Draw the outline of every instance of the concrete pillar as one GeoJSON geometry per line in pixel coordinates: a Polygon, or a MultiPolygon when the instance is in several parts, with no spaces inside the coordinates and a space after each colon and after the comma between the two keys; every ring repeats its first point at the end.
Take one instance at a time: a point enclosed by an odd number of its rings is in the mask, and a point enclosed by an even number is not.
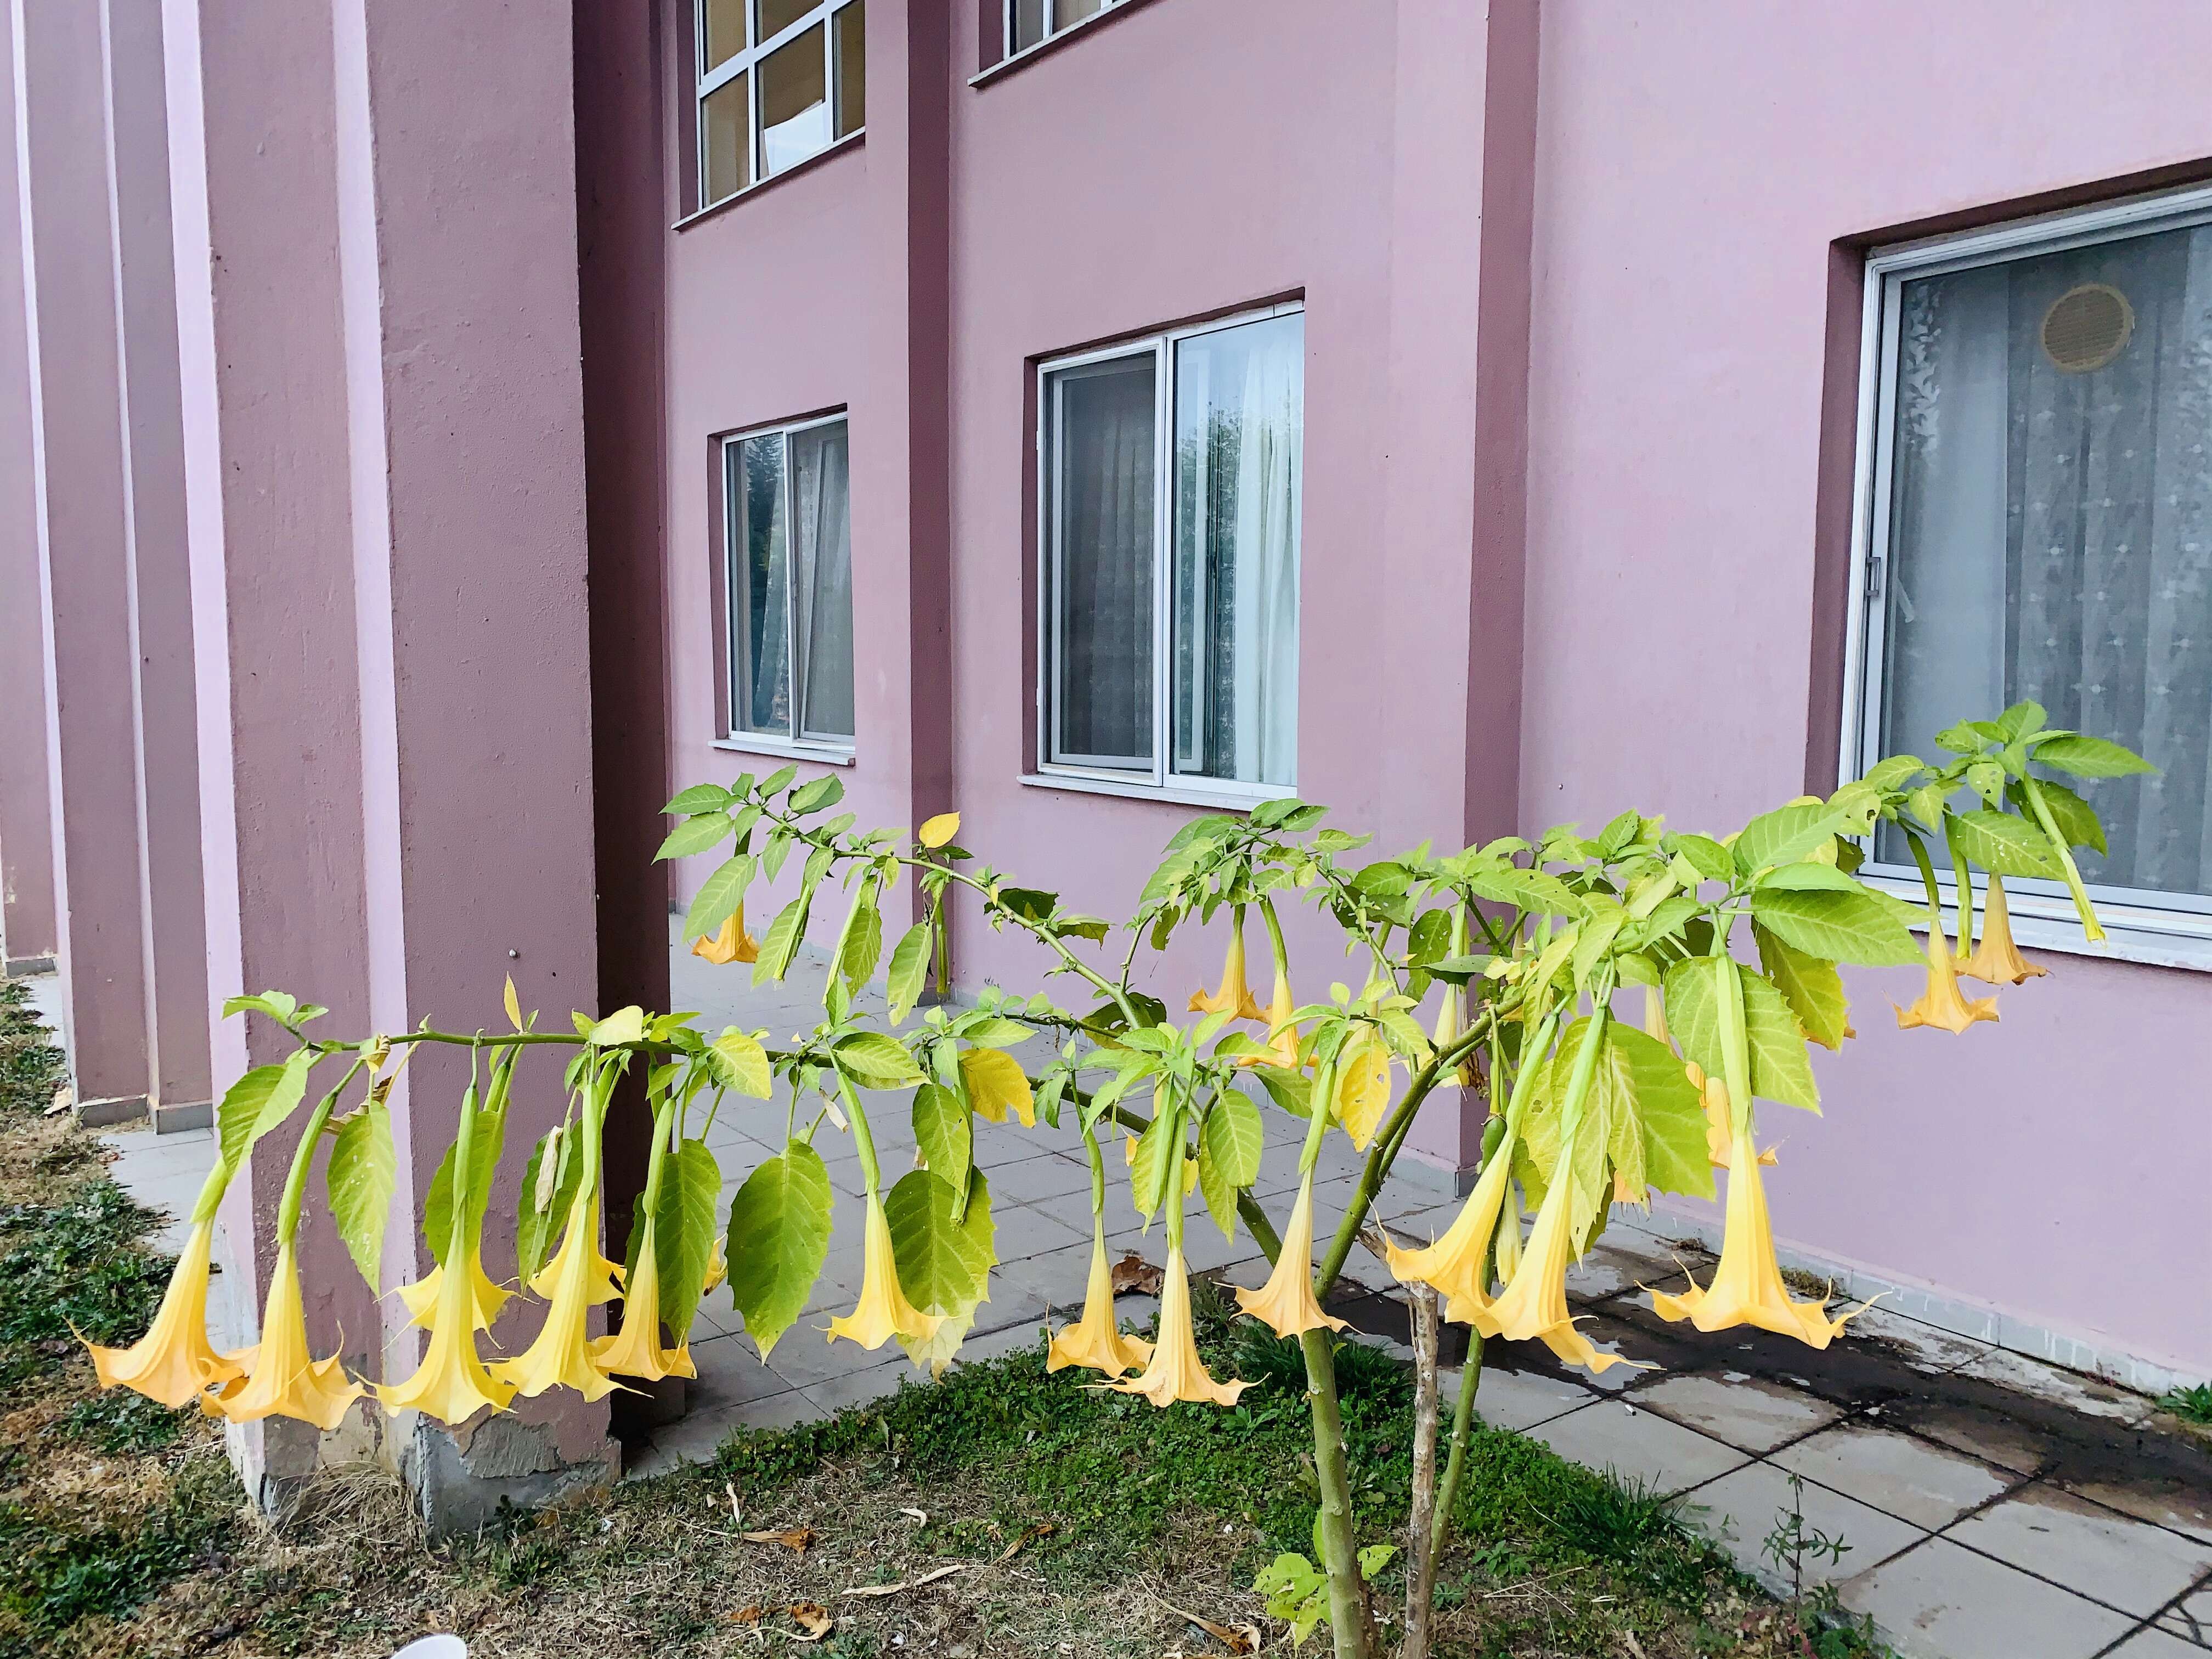
{"type": "Polygon", "coordinates": [[[0,606],[0,952],[7,975],[52,971],[59,941],[54,901],[43,610],[36,597],[40,592],[39,520],[33,481],[35,466],[17,156],[14,37],[12,28],[0,31],[0,592],[8,598],[0,606]]]}
{"type": "MultiPolygon", "coordinates": [[[[553,1023],[598,1000],[590,661],[570,11],[558,0],[504,7],[383,7],[362,0],[166,0],[172,155],[212,994],[275,985],[331,1005],[332,1029],[499,1028],[502,976],[553,1023]]],[[[386,1446],[436,1528],[474,1525],[502,1496],[530,1502],[613,1472],[605,1408],[558,1395],[457,1431],[404,1420],[386,1446]]],[[[316,1205],[302,1248],[312,1334],[374,1374],[403,1374],[419,1357],[417,1336],[362,1287],[316,1205]]],[[[427,1267],[416,1217],[466,1081],[465,1057],[446,1051],[415,1061],[392,1103],[402,1152],[386,1280],[427,1267]]],[[[559,1060],[525,1063],[485,1243],[494,1270],[510,1250],[523,1149],[560,1115],[559,1060]]],[[[224,1211],[243,1279],[266,1283],[269,1216],[292,1148],[272,1135],[224,1211]]],[[[279,1501],[314,1455],[286,1425],[241,1440],[238,1454],[256,1497],[279,1501]]],[[[216,1039],[218,1086],[276,1045],[230,1024],[216,1039]]],[[[512,1349],[539,1311],[519,1297],[494,1339],[512,1349]]]]}

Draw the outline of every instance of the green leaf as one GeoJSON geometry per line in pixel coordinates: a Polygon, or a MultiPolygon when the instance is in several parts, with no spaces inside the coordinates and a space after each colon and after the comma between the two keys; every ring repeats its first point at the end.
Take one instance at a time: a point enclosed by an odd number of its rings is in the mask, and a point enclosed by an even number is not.
{"type": "Polygon", "coordinates": [[[1310,1118],[1310,1079],[1304,1073],[1270,1065],[1250,1067],[1250,1075],[1257,1078],[1274,1103],[1291,1115],[1303,1119],[1310,1118]]]}
{"type": "Polygon", "coordinates": [[[964,1189],[972,1164],[972,1125],[968,1107],[953,1091],[934,1083],[926,1083],[916,1090],[911,1115],[917,1144],[927,1168],[943,1177],[957,1191],[964,1189]]]}
{"type": "Polygon", "coordinates": [[[811,890],[804,890],[782,908],[772,924],[767,937],[760,946],[752,976],[752,983],[757,986],[783,980],[788,971],[805,934],[811,896],[811,890]]]}
{"type": "Polygon", "coordinates": [[[838,968],[845,980],[855,993],[866,984],[882,955],[882,917],[872,897],[849,921],[838,968]]]}
{"type": "Polygon", "coordinates": [[[641,1007],[633,1004],[597,1022],[584,1033],[587,1042],[596,1047],[608,1048],[644,1041],[644,1013],[641,1007]]]}
{"type": "Polygon", "coordinates": [[[2047,712],[2042,705],[2033,701],[2024,701],[2014,705],[1999,716],[1996,724],[2007,741],[2014,741],[2040,731],[2047,720],[2047,712]]]}
{"type": "Polygon", "coordinates": [[[1702,878],[1727,881],[1732,878],[1734,872],[1733,857],[1729,849],[1713,838],[1698,833],[1669,834],[1662,838],[1662,846],[1670,855],[1680,857],[1702,878]]]}
{"type": "Polygon", "coordinates": [[[988,1275],[996,1259],[988,1182],[980,1170],[973,1174],[963,1218],[955,1218],[959,1195],[951,1183],[933,1170],[915,1170],[902,1177],[884,1198],[884,1206],[900,1285],[909,1302],[922,1311],[950,1318],[964,1315],[988,1298],[988,1275]]]}
{"type": "Polygon", "coordinates": [[[1633,1027],[1615,1020],[1607,1026],[1606,1059],[1617,1078],[1624,1079],[1642,1139],[1642,1174],[1645,1184],[1663,1191],[1711,1198],[1716,1188],[1708,1152],[1705,1117],[1699,1091],[1690,1083],[1682,1059],[1667,1045],[1633,1027]]]}
{"type": "Polygon", "coordinates": [[[772,1086],[772,1073],[767,1055],[757,1039],[735,1027],[727,1027],[706,1049],[706,1063],[714,1079],[720,1086],[755,1098],[769,1098],[772,1086]]]}
{"type": "Polygon", "coordinates": [[[787,804],[789,811],[794,815],[805,816],[837,804],[843,797],[843,785],[837,775],[833,773],[821,775],[792,791],[787,804]]]}
{"type": "Polygon", "coordinates": [[[686,819],[666,836],[655,855],[655,862],[696,854],[712,849],[734,832],[734,823],[726,811],[708,811],[686,819]]]}
{"type": "Polygon", "coordinates": [[[831,1049],[840,1068],[848,1073],[859,1086],[872,1090],[903,1087],[924,1081],[924,1074],[905,1046],[884,1033],[860,1030],[840,1039],[831,1049]]]}
{"type": "Polygon", "coordinates": [[[684,790],[664,807],[663,813],[668,815],[690,815],[726,810],[737,799],[729,790],[714,784],[699,784],[684,790]]]}
{"type": "Polygon", "coordinates": [[[1783,994],[1808,1040],[1838,1050],[1849,1030],[1847,999],[1834,962],[1801,951],[1754,921],[1753,932],[1764,971],[1783,994]]]}
{"type": "Polygon", "coordinates": [[[730,919],[741,902],[752,875],[754,860],[749,854],[738,854],[718,866],[702,884],[687,913],[684,939],[687,943],[714,934],[730,919]]]}
{"type": "Polygon", "coordinates": [[[573,1132],[563,1133],[558,1151],[555,1189],[550,1202],[541,1208],[536,1201],[544,1159],[552,1131],[538,1143],[524,1175],[517,1237],[517,1266],[520,1279],[526,1285],[544,1265],[548,1249],[573,1206],[580,1186],[586,1162],[573,1132]]]}
{"type": "MultiPolygon", "coordinates": [[[[1753,1092],[1757,1097],[1819,1113],[1818,1091],[1799,1024],[1784,996],[1773,982],[1745,965],[1730,961],[1742,984],[1753,1092]]],[[[1676,964],[1668,974],[1665,985],[1665,1006],[1670,1031],[1685,1056],[1710,1075],[1726,1078],[1720,1042],[1714,958],[1697,957],[1676,964]]]]}
{"type": "Polygon", "coordinates": [[[805,1142],[792,1140],[782,1153],[764,1162],[744,1182],[731,1203],[725,1253],[732,1297],[763,1359],[804,1310],[824,1262],[831,1230],[834,1197],[829,1172],[818,1152],[805,1142]]]}
{"type": "MultiPolygon", "coordinates": [[[[487,1211],[491,1185],[503,1147],[505,1112],[475,1105],[471,1135],[467,1224],[469,1237],[477,1237],[487,1211]]],[[[451,1241],[453,1170],[459,1136],[448,1146],[434,1174],[424,1202],[422,1225],[424,1240],[437,1263],[443,1266],[451,1241]]],[[[464,1110],[470,1110],[475,1098],[473,1088],[465,1098],[464,1110]]]]}
{"type": "Polygon", "coordinates": [[[293,1024],[300,1006],[289,994],[279,991],[268,991],[260,994],[234,996],[225,1000],[222,1006],[222,1017],[227,1019],[242,1012],[258,1012],[287,1026],[293,1024]]]}
{"type": "Polygon", "coordinates": [[[1050,892],[1011,886],[999,889],[996,896],[1000,903],[1016,916],[1028,922],[1041,923],[1048,920],[1058,905],[1058,895],[1050,892]]]}
{"type": "Polygon", "coordinates": [[[1002,1017],[989,1016],[963,1020],[954,1029],[963,1041],[979,1047],[1006,1048],[1024,1042],[1035,1035],[1035,1028],[1002,1017]]]}
{"type": "Polygon", "coordinates": [[[2038,763],[2077,776],[2096,779],[2118,777],[2155,772],[2158,769],[2134,752],[2114,742],[2079,733],[2066,733],[2052,737],[2033,747],[2033,758],[2038,763]]]}
{"type": "Polygon", "coordinates": [[[353,1261],[372,1290],[381,1289],[381,1255],[385,1231],[396,1183],[396,1155],[386,1104],[373,1094],[363,1106],[337,1120],[325,1173],[328,1203],[334,1224],[353,1261]]]}
{"type": "Polygon", "coordinates": [[[1960,850],[1974,866],[2001,876],[2057,879],[2063,872],[2041,829],[2008,813],[1984,808],[1952,817],[1952,828],[1960,850]]]}
{"type": "Polygon", "coordinates": [[[1735,843],[1733,857],[1736,871],[1748,876],[1764,868],[1794,864],[1806,859],[1833,838],[1850,815],[1818,801],[1787,805],[1756,817],[1745,827],[1735,843]]]}
{"type": "Polygon", "coordinates": [[[1209,1209],[1225,1237],[1234,1237],[1237,1192],[1256,1180],[1264,1144],[1264,1127],[1258,1106],[1240,1091],[1230,1088],[1217,1094],[1201,1126],[1197,1155],[1199,1183],[1209,1209]]]}
{"type": "Polygon", "coordinates": [[[926,985],[932,940],[932,924],[927,921],[916,923],[906,932],[893,951],[886,981],[889,1018],[893,1024],[902,1023],[917,1003],[926,985]]]}
{"type": "Polygon", "coordinates": [[[1784,880],[1762,882],[1751,896],[1754,921],[1799,951],[1832,961],[1866,965],[1905,965],[1922,961],[1922,954],[1906,927],[1881,900],[1850,878],[1821,866],[1794,866],[1774,872],[1784,880]],[[1824,871],[1833,882],[1803,879],[1799,872],[1824,871]]]}
{"type": "MultiPolygon", "coordinates": [[[[2097,813],[2082,797],[2066,786],[2047,779],[2038,780],[2038,789],[2054,823],[2070,848],[2087,848],[2102,855],[2109,852],[2106,839],[2097,813]]],[[[2032,811],[2021,786],[2016,781],[2008,786],[2008,798],[2024,816],[2032,811]]]]}
{"type": "Polygon", "coordinates": [[[1180,1111],[1157,1107],[1152,1121],[1139,1138],[1131,1167],[1130,1186],[1133,1202],[1147,1226],[1168,1194],[1168,1172],[1171,1166],[1179,1166],[1183,1146],[1180,1111]]]}
{"type": "Polygon", "coordinates": [[[675,1342],[682,1343],[690,1332],[704,1287],[717,1229],[717,1203],[722,1178],[716,1161],[702,1139],[685,1139],[664,1158],[660,1188],[653,1218],[654,1246],[659,1271],[660,1316],[675,1342]]]}
{"type": "Polygon", "coordinates": [[[317,1057],[311,1049],[297,1049],[283,1064],[258,1066],[246,1072],[227,1091],[217,1110],[219,1143],[223,1163],[234,1176],[255,1142],[283,1121],[303,1100],[308,1074],[317,1057]]]}

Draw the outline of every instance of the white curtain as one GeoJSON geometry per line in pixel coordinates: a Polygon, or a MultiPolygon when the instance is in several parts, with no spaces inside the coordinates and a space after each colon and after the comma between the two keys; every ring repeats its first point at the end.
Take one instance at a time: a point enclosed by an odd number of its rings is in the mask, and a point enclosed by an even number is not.
{"type": "Polygon", "coordinates": [[[1911,282],[1903,295],[1883,738],[1887,750],[1930,753],[1940,726],[2030,697],[2045,706],[2052,724],[2114,739],[2145,753],[2160,774],[2082,785],[2108,827],[2110,855],[2085,860],[2091,878],[2115,885],[2203,896],[2212,884],[2207,782],[2212,766],[2212,228],[2160,232],[1911,282]],[[2124,349],[2101,367],[2069,371],[2045,349],[2043,328],[2055,302],[2085,284],[2104,284],[2124,295],[2133,323],[2124,349]]]}
{"type": "Polygon", "coordinates": [[[802,645],[804,682],[800,702],[800,736],[849,739],[854,734],[854,672],[849,520],[849,454],[848,428],[842,422],[795,433],[790,448],[797,569],[793,589],[799,607],[794,629],[802,645]]]}
{"type": "Polygon", "coordinates": [[[1082,764],[1149,768],[1152,754],[1155,480],[1155,363],[1150,354],[1066,371],[1055,382],[1060,410],[1055,517],[1060,543],[1054,608],[1057,657],[1054,758],[1082,764]]]}
{"type": "Polygon", "coordinates": [[[782,735],[790,731],[791,705],[788,624],[789,588],[784,505],[784,442],[781,434],[770,434],[738,443],[732,489],[737,498],[735,556],[732,561],[732,619],[738,641],[732,725],[738,731],[782,735]]]}

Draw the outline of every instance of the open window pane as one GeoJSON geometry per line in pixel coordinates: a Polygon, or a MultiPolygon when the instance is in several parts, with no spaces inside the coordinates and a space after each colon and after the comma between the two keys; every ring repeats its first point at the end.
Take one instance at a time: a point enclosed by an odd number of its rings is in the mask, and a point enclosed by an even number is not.
{"type": "Polygon", "coordinates": [[[817,24],[761,60],[761,164],[763,177],[769,177],[798,164],[828,146],[833,137],[827,80],[825,28],[817,24]]]}
{"type": "MultiPolygon", "coordinates": [[[[2051,724],[2124,743],[2161,769],[2157,775],[2081,783],[2108,830],[2110,854],[2081,857],[2086,876],[2108,886],[2199,897],[2212,890],[2212,821],[2208,813],[2208,761],[2212,761],[2212,227],[2141,234],[1901,282],[1897,296],[1888,557],[1882,602],[1878,740],[1882,753],[1936,754],[1936,730],[1962,714],[1985,715],[2023,698],[2043,703],[2051,724]]],[[[1910,856],[1893,830],[1880,845],[1887,862],[1910,856]]]]}
{"type": "Polygon", "coordinates": [[[795,595],[799,608],[794,629],[801,643],[804,674],[800,735],[810,739],[848,742],[854,735],[854,672],[849,521],[848,430],[842,422],[796,431],[790,438],[791,492],[798,577],[795,595]]]}
{"type": "Polygon", "coordinates": [[[1156,495],[1156,357],[1150,352],[1061,370],[1050,380],[1053,428],[1051,650],[1054,667],[1052,759],[1066,763],[1150,771],[1153,755],[1153,663],[1156,495]]]}
{"type": "Polygon", "coordinates": [[[1176,343],[1175,392],[1176,539],[1172,574],[1174,771],[1179,775],[1287,787],[1295,781],[1297,690],[1297,636],[1303,409],[1303,317],[1288,315],[1188,337],[1176,343]]]}
{"type": "Polygon", "coordinates": [[[781,434],[773,434],[729,445],[732,515],[730,595],[732,651],[732,727],[739,732],[786,736],[791,735],[790,602],[784,483],[785,452],[781,434]]]}
{"type": "Polygon", "coordinates": [[[747,76],[741,72],[702,100],[702,205],[710,205],[747,186],[751,182],[748,149],[747,76]]]}

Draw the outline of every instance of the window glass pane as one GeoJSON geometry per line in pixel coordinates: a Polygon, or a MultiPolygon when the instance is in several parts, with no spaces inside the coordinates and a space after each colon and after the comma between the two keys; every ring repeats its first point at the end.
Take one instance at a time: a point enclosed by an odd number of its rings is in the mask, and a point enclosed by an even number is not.
{"type": "Polygon", "coordinates": [[[802,643],[803,688],[801,736],[848,740],[854,736],[852,611],[848,495],[848,447],[847,426],[842,422],[797,431],[790,438],[793,529],[797,560],[797,635],[802,643]]]}
{"type": "Polygon", "coordinates": [[[865,126],[866,81],[865,30],[865,0],[857,0],[834,15],[838,82],[836,137],[842,137],[865,126]]]}
{"type": "Polygon", "coordinates": [[[704,0],[702,73],[709,71],[740,51],[746,45],[744,17],[748,0],[704,0]]]}
{"type": "Polygon", "coordinates": [[[1040,43],[1045,38],[1045,0],[1012,0],[1012,33],[1009,52],[1018,51],[1040,43]]]}
{"type": "Polygon", "coordinates": [[[1150,769],[1153,749],[1153,588],[1155,578],[1155,358],[1150,352],[1059,372],[1049,383],[1054,419],[1053,583],[1049,650],[1054,664],[1052,759],[1070,763],[1150,769]]]}
{"type": "Polygon", "coordinates": [[[763,43],[801,19],[816,5],[817,0],[760,0],[760,39],[763,43]]]}
{"type": "MultiPolygon", "coordinates": [[[[1879,740],[1883,752],[1937,755],[1936,731],[1958,718],[1985,718],[2023,698],[2043,703],[2051,725],[2116,740],[2146,755],[2159,775],[2081,783],[2108,830],[2110,854],[2082,856],[2085,875],[2106,885],[2201,896],[2212,889],[2212,835],[2208,835],[2207,763],[2212,754],[2212,228],[2173,229],[1905,282],[1901,284],[1879,740]]],[[[1910,857],[1893,830],[1880,848],[1887,861],[1910,857]]]]}
{"type": "Polygon", "coordinates": [[[1174,770],[1176,774],[1285,786],[1295,783],[1303,405],[1303,316],[1293,314],[1189,337],[1177,343],[1175,389],[1176,534],[1172,575],[1174,770]]]}
{"type": "Polygon", "coordinates": [[[702,206],[713,204],[750,184],[747,143],[747,76],[740,73],[702,100],[701,114],[702,147],[702,206]]]}
{"type": "Polygon", "coordinates": [[[761,61],[761,160],[763,177],[772,176],[818,152],[832,140],[830,113],[827,95],[824,27],[817,24],[761,61]]]}
{"type": "Polygon", "coordinates": [[[784,507],[784,447],[781,434],[769,434],[727,446],[731,459],[731,629],[732,643],[732,727],[737,732],[791,735],[788,566],[784,507]]]}
{"type": "Polygon", "coordinates": [[[1103,9],[1104,0],[1054,0],[1053,20],[1054,31],[1058,32],[1103,9]]]}

